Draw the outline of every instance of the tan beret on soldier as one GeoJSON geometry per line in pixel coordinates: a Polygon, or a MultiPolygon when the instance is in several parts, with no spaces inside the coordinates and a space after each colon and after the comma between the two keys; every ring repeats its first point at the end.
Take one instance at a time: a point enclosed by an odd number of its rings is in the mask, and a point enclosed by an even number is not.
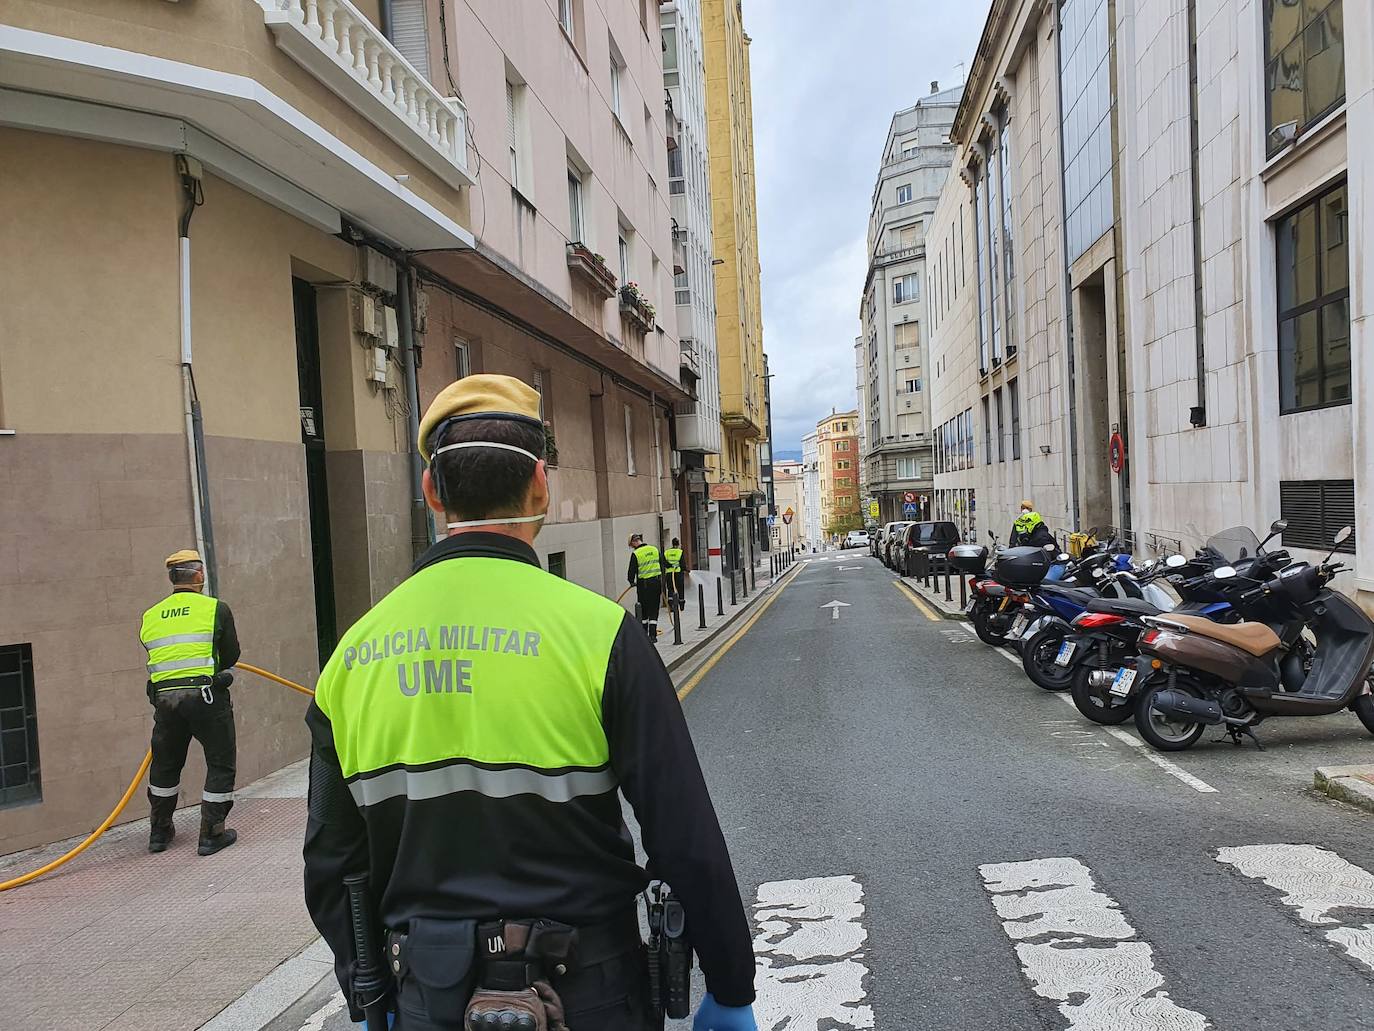
{"type": "Polygon", "coordinates": [[[426,411],[418,430],[418,447],[426,464],[432,460],[435,450],[430,438],[447,423],[466,419],[501,419],[527,423],[539,427],[544,426],[540,416],[540,394],[534,388],[512,377],[492,374],[478,374],[465,377],[451,384],[437,395],[426,411]]]}

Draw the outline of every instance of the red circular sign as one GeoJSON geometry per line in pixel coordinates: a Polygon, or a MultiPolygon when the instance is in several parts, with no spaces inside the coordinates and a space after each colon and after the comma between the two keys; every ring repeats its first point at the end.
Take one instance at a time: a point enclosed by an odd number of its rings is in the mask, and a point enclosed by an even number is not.
{"type": "Polygon", "coordinates": [[[903,495],[903,502],[909,504],[913,504],[917,502],[917,493],[910,491],[906,491],[903,495]]]}
{"type": "Polygon", "coordinates": [[[1111,436],[1109,445],[1110,461],[1110,466],[1113,473],[1120,474],[1124,468],[1126,457],[1126,450],[1124,441],[1119,432],[1114,432],[1111,436]]]}

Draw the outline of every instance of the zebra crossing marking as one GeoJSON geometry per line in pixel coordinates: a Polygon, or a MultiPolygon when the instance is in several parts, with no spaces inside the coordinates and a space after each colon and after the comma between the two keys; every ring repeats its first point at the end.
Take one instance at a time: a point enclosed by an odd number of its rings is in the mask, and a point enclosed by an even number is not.
{"type": "Polygon", "coordinates": [[[1283,892],[1282,902],[1296,913],[1298,921],[1317,927],[1330,927],[1323,936],[1330,942],[1343,948],[1350,957],[1370,971],[1374,971],[1374,920],[1362,924],[1333,917],[1331,911],[1351,909],[1374,912],[1374,875],[1330,851],[1311,844],[1259,844],[1218,849],[1217,862],[1234,867],[1241,874],[1283,892]]]}
{"type": "Polygon", "coordinates": [[[994,908],[1036,995],[1055,1001],[1068,1029],[1095,1031],[1205,1031],[1213,1026],[1204,1015],[1178,1006],[1164,989],[1164,977],[1154,968],[1152,946],[1140,939],[1115,901],[1096,887],[1089,868],[1075,858],[1064,857],[982,865],[978,868],[994,908]]]}
{"type": "Polygon", "coordinates": [[[863,959],[868,932],[861,921],[864,911],[862,885],[851,875],[761,883],[754,909],[758,932],[754,940],[758,979],[756,1011],[759,1027],[768,1031],[838,1031],[842,1028],[873,1029],[873,1009],[865,1003],[868,969],[863,959]]]}

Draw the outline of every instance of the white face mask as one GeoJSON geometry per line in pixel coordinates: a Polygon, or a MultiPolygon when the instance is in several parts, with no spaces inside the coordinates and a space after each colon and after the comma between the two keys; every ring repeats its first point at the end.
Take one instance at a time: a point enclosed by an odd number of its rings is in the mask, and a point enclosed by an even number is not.
{"type": "MultiPolygon", "coordinates": [[[[517,446],[495,442],[470,441],[446,445],[436,450],[431,458],[431,464],[440,455],[446,452],[472,448],[494,448],[519,454],[533,460],[536,464],[541,460],[535,454],[517,446]]],[[[452,530],[472,527],[540,523],[545,520],[547,512],[535,515],[518,517],[481,519],[446,523],[447,529],[452,530]]]]}

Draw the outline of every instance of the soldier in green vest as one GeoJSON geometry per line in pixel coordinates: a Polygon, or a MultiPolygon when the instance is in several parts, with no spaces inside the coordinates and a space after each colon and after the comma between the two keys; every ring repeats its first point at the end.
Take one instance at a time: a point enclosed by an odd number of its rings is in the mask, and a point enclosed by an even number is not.
{"type": "Polygon", "coordinates": [[[663,591],[663,566],[662,557],[657,547],[645,543],[642,533],[633,533],[628,541],[631,553],[627,574],[629,584],[636,587],[641,624],[649,640],[657,643],[657,624],[663,591]]]}
{"type": "Polygon", "coordinates": [[[750,932],[730,860],[673,685],[644,632],[617,603],[544,571],[532,546],[550,502],[538,392],[507,376],[472,375],[438,394],[419,426],[424,498],[449,533],[418,560],[412,574],[345,633],[321,674],[306,720],[313,738],[305,858],[306,907],[336,957],[336,973],[356,1022],[363,1012],[351,981],[356,964],[345,875],[368,874],[399,1029],[485,1027],[495,1005],[542,1006],[573,1031],[648,1031],[662,1026],[650,1006],[636,903],[648,881],[622,817],[621,794],[633,807],[655,877],[668,881],[681,900],[709,993],[696,1027],[753,1031],[754,965],[750,932]]]}
{"type": "Polygon", "coordinates": [[[236,766],[236,739],[233,709],[228,687],[241,652],[232,613],[224,601],[205,595],[205,569],[199,553],[188,549],[169,556],[166,562],[173,593],[143,613],[140,638],[147,653],[148,695],[155,709],[148,791],[151,813],[149,852],[164,852],[176,834],[172,820],[180,790],[180,778],[192,737],[200,742],[205,755],[206,775],[202,795],[199,855],[210,855],[236,842],[237,832],[223,825],[232,806],[236,766]]]}
{"type": "Polygon", "coordinates": [[[670,547],[664,550],[663,555],[666,567],[668,596],[672,604],[681,609],[685,600],[682,562],[684,554],[679,538],[673,538],[670,547]]]}

